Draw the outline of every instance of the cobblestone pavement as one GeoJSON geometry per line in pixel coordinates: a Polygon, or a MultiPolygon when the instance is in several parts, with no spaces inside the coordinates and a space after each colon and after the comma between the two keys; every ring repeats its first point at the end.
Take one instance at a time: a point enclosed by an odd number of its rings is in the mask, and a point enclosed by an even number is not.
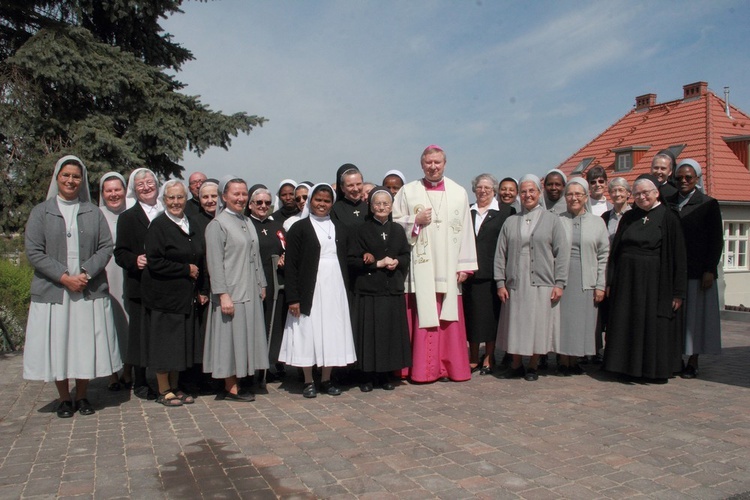
{"type": "Polygon", "coordinates": [[[463,498],[724,498],[750,491],[750,324],[724,321],[724,353],[720,356],[702,356],[700,378],[693,380],[673,379],[666,385],[625,383],[596,372],[572,377],[541,376],[537,383],[477,375],[467,383],[402,384],[394,391],[360,392],[356,385],[337,397],[319,395],[316,400],[303,399],[298,379],[269,384],[269,395],[259,395],[255,403],[236,403],[200,396],[194,405],[172,408],[106,390],[106,380],[92,382],[89,398],[98,410],[94,416],[58,419],[54,413],[40,412],[56,397],[54,385],[22,380],[22,356],[10,354],[0,358],[0,498],[94,497],[103,498],[463,498]]]}

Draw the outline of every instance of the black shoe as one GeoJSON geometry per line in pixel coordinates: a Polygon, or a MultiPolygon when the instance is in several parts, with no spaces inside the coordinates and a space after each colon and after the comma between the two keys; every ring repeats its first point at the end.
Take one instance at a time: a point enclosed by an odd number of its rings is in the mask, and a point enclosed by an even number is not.
{"type": "Polygon", "coordinates": [[[548,361],[546,353],[545,355],[541,355],[538,364],[537,369],[540,370],[544,370],[548,369],[548,361]]]}
{"type": "Polygon", "coordinates": [[[305,398],[315,398],[317,395],[317,391],[314,382],[313,383],[309,383],[304,385],[303,391],[302,393],[305,398]]]}
{"type": "Polygon", "coordinates": [[[570,376],[571,374],[569,367],[564,365],[558,365],[556,372],[556,375],[565,377],[566,376],[570,376]]]}
{"type": "Polygon", "coordinates": [[[75,412],[73,404],[71,400],[67,400],[61,402],[57,408],[56,413],[59,418],[72,418],[75,412]]]}
{"type": "Polygon", "coordinates": [[[324,392],[332,396],[338,396],[343,392],[331,382],[333,381],[327,380],[329,381],[321,381],[321,392],[324,392]]]}
{"type": "Polygon", "coordinates": [[[494,367],[490,366],[483,365],[480,369],[479,373],[481,374],[479,375],[487,375],[492,374],[493,370],[493,368],[494,367]]]}
{"type": "Polygon", "coordinates": [[[581,375],[585,374],[585,372],[582,367],[578,364],[572,365],[574,366],[569,367],[569,373],[572,375],[581,375]]]}
{"type": "Polygon", "coordinates": [[[384,382],[381,386],[383,390],[385,390],[390,391],[395,390],[395,386],[393,383],[389,382],[384,382]]]}
{"type": "Polygon", "coordinates": [[[360,384],[360,388],[361,392],[371,392],[373,389],[373,383],[371,382],[365,382],[367,383],[360,384]]]}
{"type": "Polygon", "coordinates": [[[520,367],[515,368],[509,367],[504,376],[507,379],[520,378],[524,377],[525,373],[525,369],[523,365],[518,366],[520,367]]]}
{"type": "Polygon", "coordinates": [[[538,380],[538,375],[536,370],[534,369],[527,369],[524,378],[527,381],[534,381],[538,380]]]}
{"type": "Polygon", "coordinates": [[[696,378],[698,374],[698,370],[692,365],[688,364],[682,372],[680,376],[684,379],[692,379],[696,378]]]}
{"type": "Polygon", "coordinates": [[[246,391],[242,391],[237,394],[234,394],[228,391],[227,391],[224,398],[226,400],[241,402],[251,402],[255,401],[255,396],[252,392],[246,391]]]}
{"type": "Polygon", "coordinates": [[[132,393],[137,397],[141,399],[152,400],[156,400],[158,395],[156,393],[150,386],[146,385],[142,385],[134,388],[132,393]]]}
{"type": "Polygon", "coordinates": [[[506,352],[504,355],[502,361],[501,359],[500,367],[504,369],[510,367],[512,363],[512,355],[506,352]]]}
{"type": "Polygon", "coordinates": [[[80,414],[86,416],[95,414],[95,410],[88,400],[85,398],[76,401],[76,406],[75,404],[77,410],[80,414]]]}

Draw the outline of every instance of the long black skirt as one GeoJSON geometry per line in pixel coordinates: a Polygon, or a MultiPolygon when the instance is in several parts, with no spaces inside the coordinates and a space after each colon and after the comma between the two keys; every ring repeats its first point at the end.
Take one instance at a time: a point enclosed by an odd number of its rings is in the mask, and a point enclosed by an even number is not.
{"type": "Polygon", "coordinates": [[[354,299],[353,318],[354,341],[357,358],[357,367],[365,372],[387,372],[399,370],[412,366],[412,357],[406,312],[406,303],[403,295],[372,296],[368,295],[356,295],[354,299]]]}
{"type": "Polygon", "coordinates": [[[676,320],[657,315],[660,259],[658,254],[635,253],[623,253],[619,259],[614,285],[611,289],[609,301],[609,313],[604,362],[604,369],[612,372],[653,379],[660,378],[667,378],[680,369],[682,346],[676,320]]]}
{"type": "Polygon", "coordinates": [[[462,298],[463,302],[467,336],[467,340],[471,343],[494,342],[497,336],[498,325],[501,303],[497,293],[496,285],[494,280],[480,280],[468,279],[463,285],[462,298]]]}
{"type": "Polygon", "coordinates": [[[149,345],[147,332],[143,329],[143,307],[140,299],[127,299],[127,310],[129,317],[127,348],[124,360],[125,363],[140,367],[145,367],[148,360],[148,353],[149,345]]]}
{"type": "Polygon", "coordinates": [[[171,371],[182,371],[193,366],[194,360],[195,333],[198,326],[195,314],[195,309],[191,308],[191,314],[179,314],[163,312],[149,309],[144,307],[143,312],[143,319],[144,329],[148,331],[149,340],[148,359],[146,366],[158,372],[171,371]]]}

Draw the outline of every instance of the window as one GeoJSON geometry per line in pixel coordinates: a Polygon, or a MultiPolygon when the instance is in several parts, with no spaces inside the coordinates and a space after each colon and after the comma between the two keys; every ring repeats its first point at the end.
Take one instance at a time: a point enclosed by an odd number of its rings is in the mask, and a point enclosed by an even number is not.
{"type": "Polygon", "coordinates": [[[596,157],[589,157],[582,159],[572,172],[572,174],[581,174],[591,163],[595,158],[596,157]]]}
{"type": "Polygon", "coordinates": [[[632,169],[632,156],[630,152],[624,152],[618,154],[616,158],[616,162],[615,171],[620,172],[628,171],[632,169]]]}
{"type": "Polygon", "coordinates": [[[748,245],[750,241],[750,222],[746,221],[724,221],[724,237],[725,241],[724,256],[724,271],[745,271],[750,270],[750,266],[748,266],[748,245]]]}
{"type": "Polygon", "coordinates": [[[632,170],[634,166],[638,164],[638,163],[651,146],[645,145],[640,145],[636,146],[630,146],[619,148],[615,148],[611,150],[615,155],[615,172],[626,172],[632,170]]]}

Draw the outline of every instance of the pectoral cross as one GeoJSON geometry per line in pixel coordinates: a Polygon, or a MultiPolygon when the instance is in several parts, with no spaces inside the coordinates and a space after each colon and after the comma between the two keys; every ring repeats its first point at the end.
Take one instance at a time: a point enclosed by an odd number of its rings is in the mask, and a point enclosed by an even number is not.
{"type": "Polygon", "coordinates": [[[356,216],[359,217],[360,211],[358,210],[356,210],[352,213],[356,216]]]}
{"type": "Polygon", "coordinates": [[[267,236],[267,234],[268,234],[266,229],[264,227],[261,232],[265,235],[263,236],[267,236]]]}
{"type": "Polygon", "coordinates": [[[381,235],[384,241],[386,240],[387,235],[388,234],[384,232],[382,233],[381,234],[381,235]]]}
{"type": "Polygon", "coordinates": [[[646,216],[642,218],[644,226],[648,221],[649,220],[647,216],[646,216]]]}

